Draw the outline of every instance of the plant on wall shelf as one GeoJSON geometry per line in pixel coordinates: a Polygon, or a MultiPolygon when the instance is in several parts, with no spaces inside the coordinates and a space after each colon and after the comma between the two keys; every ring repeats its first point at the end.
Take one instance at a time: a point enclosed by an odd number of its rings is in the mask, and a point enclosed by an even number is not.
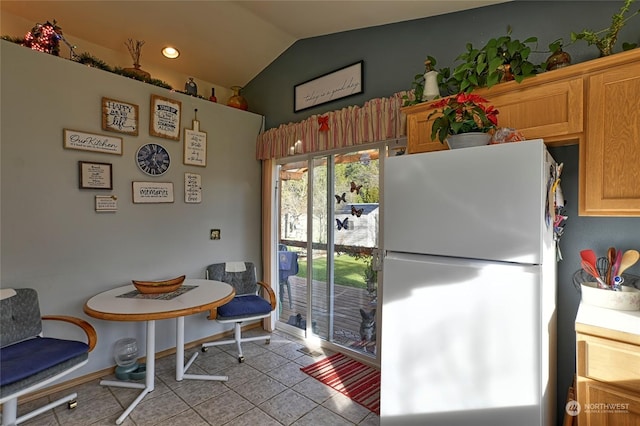
{"type": "MultiPolygon", "coordinates": [[[[618,36],[619,31],[623,28],[627,21],[636,15],[640,14],[640,9],[630,15],[626,19],[624,16],[629,10],[635,0],[626,0],[620,11],[612,16],[612,22],[611,26],[602,30],[595,32],[588,30],[584,30],[579,33],[571,32],[571,38],[572,42],[579,40],[584,40],[590,45],[594,45],[599,49],[601,57],[611,55],[618,36]]],[[[623,50],[629,50],[638,46],[637,44],[623,43],[623,50]]]]}
{"type": "Polygon", "coordinates": [[[456,58],[464,62],[452,70],[449,80],[442,82],[450,86],[457,86],[457,92],[463,92],[467,93],[477,88],[490,87],[502,81],[514,80],[520,83],[526,78],[536,75],[542,67],[527,60],[532,50],[529,44],[537,43],[537,37],[530,37],[523,41],[511,38],[511,27],[507,27],[507,35],[496,38],[492,38],[484,46],[479,49],[474,48],[472,44],[468,43],[465,52],[456,58]]]}

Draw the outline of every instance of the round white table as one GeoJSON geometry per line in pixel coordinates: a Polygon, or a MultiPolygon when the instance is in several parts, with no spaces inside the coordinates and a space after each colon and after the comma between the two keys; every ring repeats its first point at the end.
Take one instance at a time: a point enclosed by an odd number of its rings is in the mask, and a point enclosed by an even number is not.
{"type": "Polygon", "coordinates": [[[112,321],[146,321],[147,325],[146,346],[146,373],[145,384],[122,381],[114,381],[104,380],[99,383],[102,385],[142,389],[141,393],[115,422],[120,425],[144,397],[148,393],[154,390],[155,368],[155,320],[176,318],[176,381],[186,379],[217,380],[227,381],[227,376],[194,375],[185,373],[198,355],[198,351],[194,354],[185,366],[184,361],[184,317],[190,315],[214,309],[232,300],[235,295],[235,290],[228,284],[219,281],[200,279],[186,279],[181,287],[193,286],[193,288],[171,299],[161,299],[162,295],[150,295],[127,297],[119,297],[126,294],[137,290],[132,284],[112,289],[96,295],[89,299],[84,306],[84,311],[87,315],[100,319],[112,321]]]}

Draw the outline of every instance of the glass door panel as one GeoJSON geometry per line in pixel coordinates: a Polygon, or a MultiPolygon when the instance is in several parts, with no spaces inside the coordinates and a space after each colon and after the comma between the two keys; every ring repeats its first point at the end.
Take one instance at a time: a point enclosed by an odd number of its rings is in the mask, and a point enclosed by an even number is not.
{"type": "Polygon", "coordinates": [[[380,201],[379,148],[359,150],[341,154],[312,158],[307,161],[281,164],[279,174],[280,229],[279,250],[280,313],[279,321],[346,348],[374,357],[376,352],[376,323],[379,228],[380,201]]]}
{"type": "Polygon", "coordinates": [[[335,219],[333,230],[334,237],[333,256],[334,271],[333,275],[334,283],[333,296],[336,302],[333,310],[334,326],[332,330],[332,341],[347,348],[374,356],[376,350],[377,265],[375,261],[378,246],[380,185],[379,184],[379,149],[367,149],[334,156],[334,195],[333,204],[335,219]]]}
{"type": "Polygon", "coordinates": [[[307,297],[306,264],[307,252],[308,162],[305,160],[281,165],[278,170],[279,222],[278,258],[279,306],[279,322],[305,330],[308,304],[307,297]]]}

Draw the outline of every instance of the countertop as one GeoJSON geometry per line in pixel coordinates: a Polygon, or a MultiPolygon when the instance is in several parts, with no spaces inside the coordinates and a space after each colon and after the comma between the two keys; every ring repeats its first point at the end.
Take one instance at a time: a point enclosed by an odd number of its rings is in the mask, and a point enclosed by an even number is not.
{"type": "Polygon", "coordinates": [[[576,318],[576,323],[595,326],[632,334],[640,335],[640,311],[622,311],[598,307],[586,304],[581,301],[576,318]]]}

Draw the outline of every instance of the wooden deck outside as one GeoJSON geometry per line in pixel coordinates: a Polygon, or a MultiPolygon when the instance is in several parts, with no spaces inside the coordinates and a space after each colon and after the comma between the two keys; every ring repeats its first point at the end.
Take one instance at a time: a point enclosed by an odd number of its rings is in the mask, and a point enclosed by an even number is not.
{"type": "MultiPolygon", "coordinates": [[[[375,349],[375,342],[363,342],[360,336],[361,317],[360,308],[367,312],[376,308],[377,300],[375,295],[369,295],[366,289],[355,288],[336,284],[334,290],[334,325],[333,335],[330,337],[328,309],[327,282],[313,281],[312,285],[314,305],[312,319],[315,323],[314,332],[323,338],[345,346],[349,346],[358,351],[373,353],[375,349]]],[[[283,300],[281,304],[280,321],[295,325],[295,317],[299,313],[306,322],[307,302],[306,279],[295,276],[290,276],[289,281],[291,288],[291,306],[286,286],[281,289],[283,300]]]]}

